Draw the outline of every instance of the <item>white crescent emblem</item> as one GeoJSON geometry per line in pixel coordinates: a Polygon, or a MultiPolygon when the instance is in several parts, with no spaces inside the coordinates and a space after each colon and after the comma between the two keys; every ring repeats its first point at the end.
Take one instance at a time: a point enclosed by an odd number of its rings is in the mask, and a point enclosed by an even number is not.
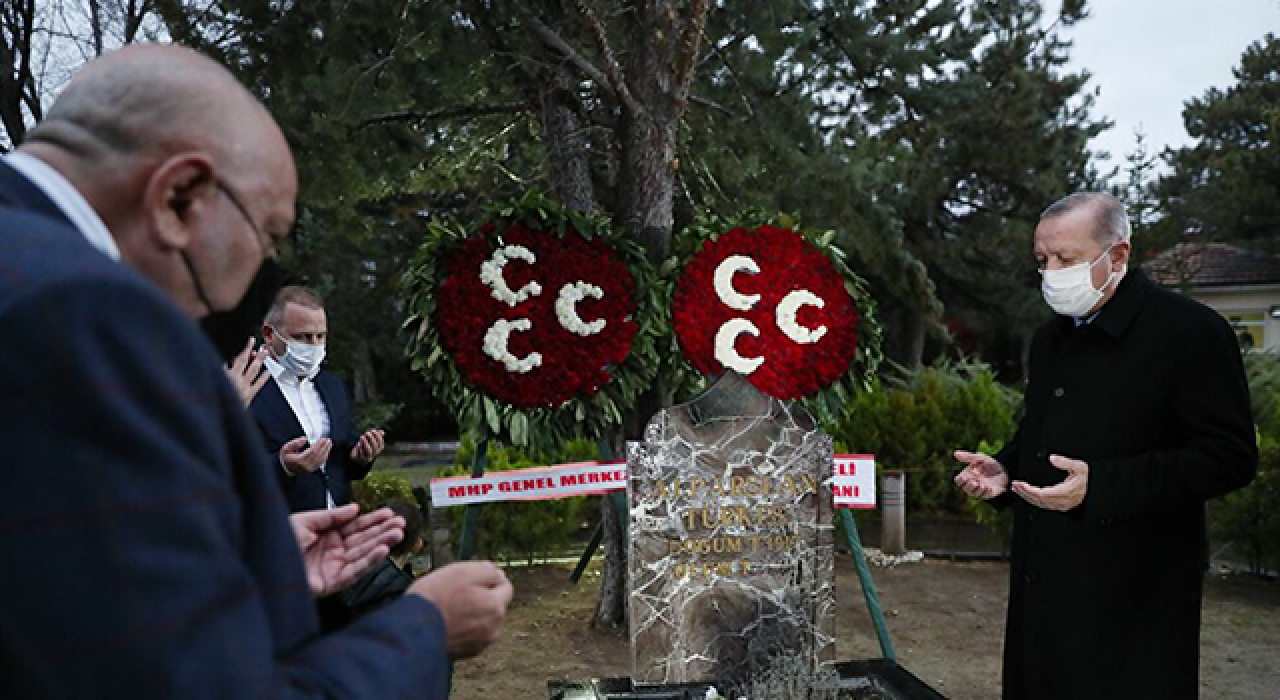
{"type": "Polygon", "coordinates": [[[537,352],[532,352],[524,358],[519,358],[513,355],[508,349],[509,337],[512,332],[521,331],[529,331],[532,327],[532,322],[528,319],[520,319],[513,321],[499,319],[492,324],[486,332],[483,344],[485,354],[504,365],[507,370],[514,373],[526,373],[542,364],[542,355],[537,352]]]}
{"type": "Polygon", "coordinates": [[[582,281],[566,284],[560,289],[555,305],[558,321],[567,330],[581,336],[587,336],[601,333],[606,325],[606,319],[598,319],[588,323],[583,321],[577,311],[577,304],[586,298],[603,299],[604,291],[600,287],[582,281]]]}
{"type": "Polygon", "coordinates": [[[723,366],[744,375],[750,375],[766,361],[763,357],[746,358],[739,354],[736,348],[737,337],[744,333],[759,337],[760,333],[758,328],[747,319],[735,318],[724,323],[716,333],[715,342],[715,357],[723,366]]]}
{"type": "Polygon", "coordinates": [[[752,258],[740,255],[732,255],[724,259],[716,268],[714,272],[714,284],[717,295],[726,306],[739,311],[745,311],[754,307],[761,299],[761,295],[743,295],[735,290],[732,283],[733,276],[740,271],[746,271],[756,275],[760,272],[760,268],[752,258]]]}
{"type": "Polygon", "coordinates": [[[483,283],[492,289],[491,296],[495,299],[503,302],[512,307],[534,296],[540,295],[542,290],[537,282],[531,281],[522,286],[520,290],[512,292],[503,275],[503,269],[511,258],[522,260],[531,265],[536,262],[536,255],[526,247],[517,245],[507,245],[494,251],[489,259],[482,263],[479,277],[483,283]]]}
{"type": "Polygon", "coordinates": [[[813,306],[822,309],[825,305],[823,300],[809,291],[802,289],[793,291],[786,295],[778,305],[775,311],[777,326],[785,335],[797,344],[814,344],[827,333],[826,325],[811,329],[801,325],[796,318],[800,306],[813,306]]]}

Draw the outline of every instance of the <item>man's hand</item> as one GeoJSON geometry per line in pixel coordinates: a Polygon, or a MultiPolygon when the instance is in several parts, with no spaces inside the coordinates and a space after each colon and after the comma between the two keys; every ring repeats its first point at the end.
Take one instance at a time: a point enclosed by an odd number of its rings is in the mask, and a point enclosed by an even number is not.
{"type": "Polygon", "coordinates": [[[435,604],[441,611],[446,627],[449,654],[452,659],[465,659],[477,655],[497,639],[505,619],[507,607],[513,596],[513,587],[499,568],[488,562],[458,562],[438,569],[417,581],[408,589],[408,593],[421,595],[435,604]]]}
{"type": "Polygon", "coordinates": [[[989,455],[956,450],[953,454],[955,458],[967,466],[955,476],[954,481],[968,495],[988,500],[1006,492],[1009,484],[1008,474],[997,460],[989,455]]]}
{"type": "Polygon", "coordinates": [[[386,508],[359,516],[359,506],[353,503],[340,508],[299,512],[289,517],[301,551],[310,589],[317,597],[331,594],[348,586],[373,563],[387,556],[390,547],[402,539],[405,520],[386,508]]]}
{"type": "Polygon", "coordinates": [[[280,460],[290,474],[297,474],[301,472],[313,472],[327,462],[332,446],[332,441],[328,438],[323,438],[310,445],[305,435],[289,441],[281,447],[280,454],[280,460]]]}
{"type": "Polygon", "coordinates": [[[1066,472],[1067,476],[1064,481],[1051,487],[1041,488],[1019,481],[1013,482],[1013,491],[1029,503],[1042,509],[1066,512],[1078,506],[1083,502],[1087,492],[1089,465],[1084,461],[1067,458],[1059,455],[1050,455],[1049,460],[1052,465],[1066,472]]]}
{"type": "Polygon", "coordinates": [[[352,449],[350,455],[351,459],[364,464],[369,464],[383,451],[385,444],[385,431],[378,429],[371,429],[362,434],[356,444],[352,449]]]}
{"type": "Polygon", "coordinates": [[[254,350],[254,339],[250,337],[245,347],[226,368],[229,379],[240,395],[243,404],[247,407],[269,378],[270,374],[263,369],[263,363],[267,355],[266,345],[254,350]]]}

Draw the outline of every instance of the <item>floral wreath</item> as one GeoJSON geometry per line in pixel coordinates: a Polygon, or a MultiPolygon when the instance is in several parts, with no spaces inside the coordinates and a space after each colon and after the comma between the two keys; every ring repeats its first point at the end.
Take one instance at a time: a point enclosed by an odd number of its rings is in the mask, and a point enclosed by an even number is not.
{"type": "Polygon", "coordinates": [[[403,282],[408,298],[408,317],[403,327],[409,334],[406,352],[414,369],[421,372],[463,428],[509,445],[548,450],[575,436],[596,439],[616,433],[639,394],[650,386],[661,364],[657,344],[667,322],[643,250],[634,242],[611,233],[604,219],[567,209],[533,191],[516,200],[493,208],[487,222],[471,232],[454,224],[432,223],[430,240],[417,251],[403,282]]]}
{"type": "Polygon", "coordinates": [[[749,212],[733,219],[705,216],[684,230],[675,241],[677,266],[681,273],[671,292],[672,323],[682,356],[698,378],[694,384],[732,368],[763,392],[780,399],[802,399],[820,421],[833,420],[856,391],[868,389],[870,379],[882,358],[882,331],[874,316],[875,306],[863,280],[846,265],[844,253],[833,245],[834,230],[817,236],[803,230],[788,216],[769,217],[758,212],[749,212]]]}

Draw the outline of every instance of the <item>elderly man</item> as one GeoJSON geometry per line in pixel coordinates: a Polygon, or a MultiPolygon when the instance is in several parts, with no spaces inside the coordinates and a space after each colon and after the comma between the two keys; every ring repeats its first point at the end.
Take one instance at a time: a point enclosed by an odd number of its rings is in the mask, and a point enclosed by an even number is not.
{"type": "Polygon", "coordinates": [[[272,380],[252,400],[250,411],[262,435],[271,460],[276,463],[286,498],[292,511],[332,508],[352,502],[351,481],[363,479],[384,447],[384,432],[376,428],[357,434],[348,394],[339,377],[320,368],[325,356],[328,334],[327,315],[319,296],[304,287],[292,286],[279,290],[261,329],[270,354],[265,363],[272,380]]]}
{"type": "Polygon", "coordinates": [[[1203,573],[1208,562],[1204,501],[1248,484],[1257,470],[1257,454],[1247,385],[1235,336],[1222,316],[1189,298],[1158,288],[1137,270],[1129,270],[1130,229],[1122,204],[1106,194],[1080,193],[1065,198],[1046,209],[1035,232],[1034,253],[1040,267],[1044,300],[1058,314],[1034,335],[1024,414],[1014,439],[995,457],[960,451],[955,456],[966,465],[955,480],[968,494],[1012,505],[1015,514],[1003,681],[1005,700],[1098,700],[1142,697],[1166,700],[1197,697],[1199,623],[1203,573]]]}
{"type": "Polygon", "coordinates": [[[225,70],[198,54],[172,46],[138,46],[97,59],[79,73],[20,149],[0,162],[0,428],[8,459],[0,474],[0,698],[445,697],[446,660],[476,654],[497,636],[512,592],[501,571],[486,563],[446,567],[416,582],[405,596],[335,635],[319,636],[312,598],[350,581],[360,565],[384,555],[402,523],[388,513],[356,519],[354,506],[289,518],[271,466],[220,361],[241,348],[275,292],[274,248],[293,223],[296,180],[289,148],[269,114],[225,70]],[[223,354],[220,358],[192,320],[198,317],[223,354]]]}

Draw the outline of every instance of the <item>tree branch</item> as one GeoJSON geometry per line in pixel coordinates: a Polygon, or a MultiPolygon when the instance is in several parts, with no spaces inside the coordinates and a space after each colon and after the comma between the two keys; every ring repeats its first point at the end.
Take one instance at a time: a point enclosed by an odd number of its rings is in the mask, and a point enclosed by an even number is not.
{"type": "Polygon", "coordinates": [[[688,99],[694,68],[711,5],[711,0],[691,0],[689,10],[689,16],[679,44],[679,53],[676,57],[674,79],[675,97],[678,103],[683,103],[688,99]]]}
{"type": "Polygon", "coordinates": [[[693,95],[688,99],[692,103],[718,111],[729,116],[737,116],[734,111],[723,105],[708,98],[702,97],[698,95],[693,95]]]}
{"type": "Polygon", "coordinates": [[[511,114],[530,111],[534,108],[530,103],[522,101],[445,107],[426,111],[402,111],[373,115],[362,120],[359,124],[361,128],[374,125],[403,122],[421,123],[428,121],[459,118],[467,118],[500,114],[511,114]]]}
{"type": "Polygon", "coordinates": [[[522,2],[516,2],[512,8],[524,24],[528,26],[547,46],[557,51],[573,64],[586,77],[610,92],[616,92],[610,81],[598,67],[584,57],[556,32],[529,11],[522,2]]]}
{"type": "Polygon", "coordinates": [[[747,38],[748,34],[739,34],[723,44],[718,46],[714,43],[709,44],[710,49],[698,63],[696,69],[700,69],[712,60],[717,57],[717,52],[730,50],[740,44],[747,38]]]}
{"type": "Polygon", "coordinates": [[[580,16],[590,32],[595,43],[599,59],[604,65],[604,71],[608,78],[613,91],[618,97],[629,114],[638,114],[644,109],[632,94],[626,80],[625,74],[609,43],[606,31],[599,19],[585,0],[575,0],[575,4],[580,16]]]}
{"type": "Polygon", "coordinates": [[[135,0],[129,0],[128,7],[126,10],[126,19],[123,38],[124,43],[129,44],[134,42],[144,19],[151,10],[151,0],[142,0],[140,4],[135,0]]]}

